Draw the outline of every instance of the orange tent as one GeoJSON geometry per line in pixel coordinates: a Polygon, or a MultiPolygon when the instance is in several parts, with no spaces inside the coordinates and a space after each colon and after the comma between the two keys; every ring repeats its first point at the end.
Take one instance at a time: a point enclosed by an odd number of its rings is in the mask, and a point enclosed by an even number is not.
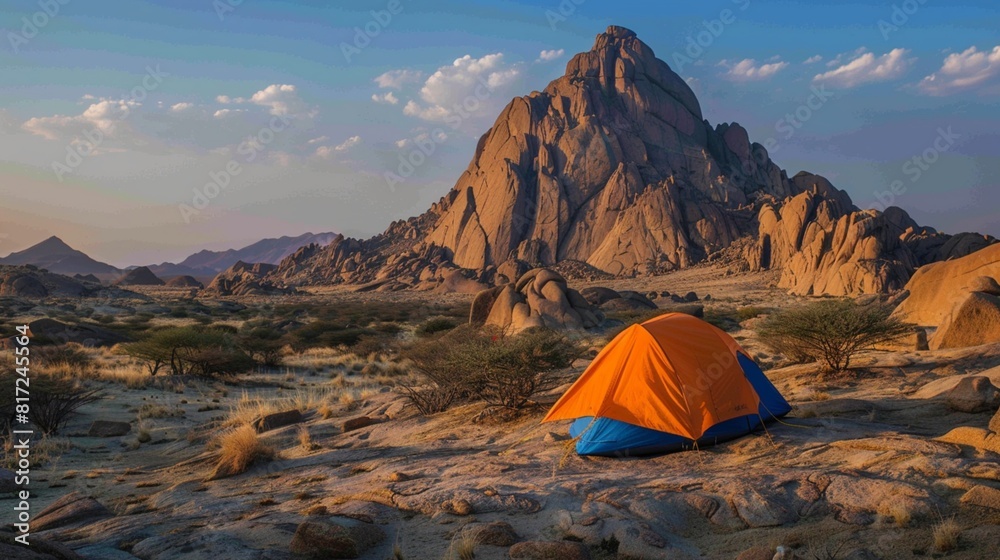
{"type": "Polygon", "coordinates": [[[543,422],[587,418],[612,420],[697,441],[713,426],[729,420],[753,416],[753,426],[759,426],[759,409],[758,382],[750,383],[756,373],[786,408],[784,401],[734,339],[719,329],[690,315],[670,313],[627,328],[605,347],[576,382],[549,411],[543,422]]]}

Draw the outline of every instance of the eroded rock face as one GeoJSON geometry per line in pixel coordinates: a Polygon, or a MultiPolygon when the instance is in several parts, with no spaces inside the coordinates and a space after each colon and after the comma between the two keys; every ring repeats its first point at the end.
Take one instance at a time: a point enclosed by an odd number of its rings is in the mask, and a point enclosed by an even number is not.
{"type": "Polygon", "coordinates": [[[483,316],[484,302],[493,299],[488,314],[485,314],[484,324],[495,326],[512,333],[535,327],[542,327],[558,329],[583,329],[596,327],[604,317],[578,291],[568,288],[565,278],[551,270],[542,268],[531,270],[520,277],[517,281],[482,293],[477,299],[481,311],[472,314],[470,318],[474,323],[483,316]]]}
{"type": "Polygon", "coordinates": [[[845,193],[820,176],[802,172],[791,179],[771,160],[764,146],[751,142],[745,129],[736,123],[710,126],[689,86],[628,29],[612,26],[598,36],[591,50],[572,57],[563,75],[538,92],[512,100],[477,144],[473,159],[450,191],[421,216],[392,223],[384,233],[364,241],[339,236],[326,246],[306,246],[284,260],[268,278],[277,285],[378,283],[374,290],[465,291],[513,282],[525,266],[551,268],[565,262],[615,277],[654,274],[690,266],[740,242],[752,245],[744,253],[750,269],[783,268],[781,285],[796,294],[851,295],[899,290],[921,264],[968,254],[994,240],[973,234],[947,236],[917,225],[902,209],[858,210],[845,193]]]}
{"type": "Polygon", "coordinates": [[[884,212],[857,209],[847,194],[835,188],[824,178],[803,172],[791,179],[804,192],[784,201],[782,205],[765,204],[759,212],[757,242],[744,251],[750,270],[782,269],[779,286],[799,295],[824,295],[841,296],[890,292],[902,289],[918,267],[928,262],[963,256],[992,242],[991,238],[973,235],[948,236],[919,226],[901,209],[892,206],[884,212]]]}
{"type": "Polygon", "coordinates": [[[268,274],[276,270],[277,266],[263,263],[255,263],[251,264],[240,261],[225,271],[221,273],[205,288],[204,292],[209,295],[228,296],[239,296],[272,295],[292,292],[291,290],[282,286],[267,278],[268,274]]]}
{"type": "Polygon", "coordinates": [[[752,144],[740,125],[722,125],[713,129],[703,119],[698,101],[686,83],[629,30],[613,26],[598,37],[592,50],[575,56],[567,65],[566,74],[541,91],[512,101],[480,141],[473,162],[434,211],[437,215],[426,240],[451,249],[456,265],[479,270],[515,258],[547,265],[566,259],[580,260],[612,274],[625,275],[686,266],[727,245],[744,233],[728,211],[738,209],[760,193],[785,197],[795,188],[769,159],[762,145],[752,144]]]}
{"type": "Polygon", "coordinates": [[[930,349],[957,348],[1000,342],[1000,297],[981,292],[971,292],[966,295],[965,299],[955,306],[950,314],[944,318],[930,342],[930,349]]]}

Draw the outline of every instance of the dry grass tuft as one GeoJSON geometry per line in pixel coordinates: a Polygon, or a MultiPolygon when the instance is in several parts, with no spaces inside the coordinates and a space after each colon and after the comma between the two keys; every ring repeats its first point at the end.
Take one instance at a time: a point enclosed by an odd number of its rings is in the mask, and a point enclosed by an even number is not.
{"type": "Polygon", "coordinates": [[[210,476],[209,480],[233,476],[247,471],[253,464],[273,460],[276,455],[274,449],[263,442],[256,430],[249,425],[245,425],[231,430],[219,436],[218,441],[220,446],[219,457],[215,470],[210,476]]]}
{"type": "Polygon", "coordinates": [[[954,518],[945,519],[938,523],[933,528],[933,547],[935,551],[941,552],[945,552],[953,550],[957,548],[962,528],[954,518]]]}
{"type": "Polygon", "coordinates": [[[478,535],[476,531],[463,531],[456,536],[452,541],[446,554],[444,560],[473,560],[475,557],[475,549],[478,543],[478,535]]]}
{"type": "Polygon", "coordinates": [[[888,522],[890,519],[892,523],[901,528],[908,526],[912,519],[912,514],[907,504],[899,501],[888,501],[880,504],[877,513],[888,522]]]}

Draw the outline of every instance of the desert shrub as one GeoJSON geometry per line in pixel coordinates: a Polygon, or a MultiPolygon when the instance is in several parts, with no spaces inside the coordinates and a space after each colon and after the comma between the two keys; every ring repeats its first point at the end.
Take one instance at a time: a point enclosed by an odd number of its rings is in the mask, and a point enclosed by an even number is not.
{"type": "Polygon", "coordinates": [[[429,336],[456,328],[458,324],[455,320],[445,317],[438,317],[427,320],[416,329],[416,334],[419,336],[429,336]]]}
{"type": "Polygon", "coordinates": [[[357,356],[362,357],[369,356],[372,354],[385,352],[391,349],[394,341],[394,337],[382,335],[362,335],[355,344],[350,347],[350,351],[357,356]]]}
{"type": "Polygon", "coordinates": [[[703,319],[707,322],[720,329],[729,332],[739,330],[740,326],[740,319],[736,310],[728,307],[714,307],[705,310],[703,319]]]}
{"type": "Polygon", "coordinates": [[[769,309],[763,307],[753,306],[744,306],[746,307],[741,307],[736,310],[736,314],[740,322],[748,320],[769,312],[769,309]]]}
{"type": "Polygon", "coordinates": [[[225,432],[218,438],[219,456],[214,473],[208,478],[215,479],[236,475],[246,471],[255,464],[272,460],[276,455],[275,450],[263,442],[257,432],[252,426],[245,425],[225,432]]]}
{"type": "Polygon", "coordinates": [[[462,325],[437,338],[420,340],[406,349],[404,354],[431,383],[431,388],[408,388],[410,398],[424,414],[442,411],[459,397],[485,401],[489,405],[514,410],[523,408],[537,392],[549,386],[551,372],[568,367],[579,354],[579,349],[562,335],[548,329],[530,329],[516,335],[506,335],[499,331],[462,325]]]}
{"type": "Polygon", "coordinates": [[[281,353],[285,343],[282,332],[266,326],[259,326],[248,329],[244,329],[236,339],[238,346],[258,364],[268,367],[278,367],[281,363],[281,353]]]}
{"type": "Polygon", "coordinates": [[[56,346],[42,346],[32,349],[33,358],[32,362],[44,367],[55,367],[62,366],[66,368],[82,371],[90,369],[93,364],[93,359],[79,344],[73,343],[68,343],[56,346]]]}
{"type": "Polygon", "coordinates": [[[348,327],[341,323],[322,320],[318,320],[307,324],[292,332],[292,341],[294,346],[298,351],[314,347],[328,347],[351,346],[357,343],[362,336],[374,334],[372,330],[355,327],[348,327]]]}
{"type": "MultiPolygon", "coordinates": [[[[30,403],[28,414],[29,421],[45,435],[56,435],[78,408],[101,399],[98,391],[88,389],[77,380],[40,374],[30,377],[30,403]]],[[[4,431],[13,425],[16,410],[15,375],[13,370],[0,371],[0,382],[5,387],[11,387],[9,391],[0,391],[0,427],[4,431]]]]}
{"type": "Polygon", "coordinates": [[[215,329],[200,327],[182,327],[165,329],[155,332],[143,341],[121,345],[121,351],[145,363],[151,374],[155,375],[161,367],[168,366],[173,375],[197,375],[204,376],[231,375],[245,372],[253,368],[255,363],[251,357],[240,349],[234,336],[215,329]]]}
{"type": "Polygon", "coordinates": [[[843,371],[849,367],[852,357],[861,351],[871,349],[880,344],[895,340],[910,332],[910,326],[890,316],[892,308],[878,303],[862,305],[847,299],[819,301],[770,315],[759,328],[759,334],[763,342],[771,349],[797,361],[821,360],[829,371],[843,371]]]}

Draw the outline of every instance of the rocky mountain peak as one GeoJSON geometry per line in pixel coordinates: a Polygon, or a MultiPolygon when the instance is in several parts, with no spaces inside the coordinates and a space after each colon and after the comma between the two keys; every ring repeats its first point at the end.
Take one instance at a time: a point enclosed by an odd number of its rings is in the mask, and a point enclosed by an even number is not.
{"type": "Polygon", "coordinates": [[[526,265],[551,266],[568,260],[594,272],[623,276],[656,274],[692,265],[748,236],[763,240],[745,256],[750,269],[787,266],[807,251],[824,269],[800,265],[801,274],[785,284],[804,292],[828,293],[884,290],[898,285],[922,260],[909,248],[921,244],[920,254],[937,254],[944,241],[907,223],[912,241],[900,250],[903,216],[874,217],[858,211],[846,194],[821,176],[803,172],[790,179],[737,122],[713,126],[704,119],[697,99],[687,83],[630,30],[613,25],[597,36],[593,48],[570,58],[565,73],[541,91],[513,99],[478,142],[473,159],[450,191],[421,216],[394,223],[385,233],[368,240],[341,239],[288,257],[271,276],[276,283],[378,283],[379,289],[443,289],[468,282],[491,283],[526,265]],[[857,264],[848,282],[812,280],[844,269],[840,260],[818,258],[846,240],[843,248],[857,264]]]}

